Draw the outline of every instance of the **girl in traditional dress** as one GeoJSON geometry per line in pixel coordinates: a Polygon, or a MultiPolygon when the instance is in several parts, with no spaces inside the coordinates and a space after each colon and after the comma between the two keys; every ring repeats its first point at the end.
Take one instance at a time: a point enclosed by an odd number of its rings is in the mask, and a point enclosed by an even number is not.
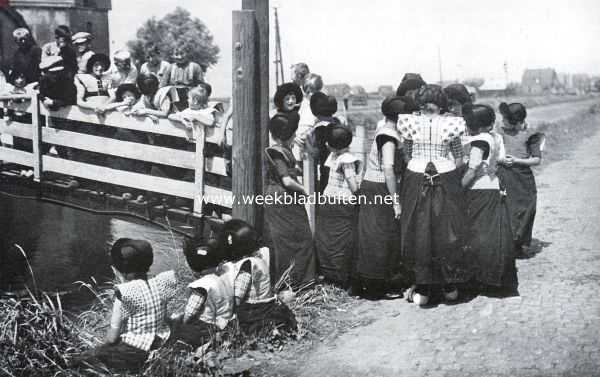
{"type": "Polygon", "coordinates": [[[402,262],[410,267],[414,274],[415,286],[408,291],[408,300],[423,306],[428,303],[431,295],[437,293],[441,287],[446,299],[454,300],[459,296],[455,283],[466,281],[469,276],[464,266],[463,243],[463,224],[465,217],[461,204],[462,199],[461,176],[456,168],[462,164],[463,152],[459,136],[466,130],[463,118],[441,115],[447,108],[447,98],[441,87],[436,85],[425,85],[418,90],[415,96],[421,111],[412,114],[398,116],[397,129],[404,139],[408,165],[403,178],[401,194],[402,205],[401,228],[402,241],[401,246],[402,262]]]}
{"type": "Polygon", "coordinates": [[[114,371],[130,371],[139,372],[146,360],[150,350],[158,348],[169,335],[169,331],[163,331],[167,315],[167,304],[175,295],[177,291],[177,278],[174,271],[163,272],[150,279],[146,278],[148,271],[153,262],[153,253],[151,245],[147,241],[122,238],[116,241],[112,247],[110,253],[113,270],[120,283],[115,286],[115,297],[111,316],[110,327],[107,333],[105,344],[85,352],[73,362],[74,366],[84,362],[94,365],[101,363],[107,366],[114,371]]]}
{"type": "Polygon", "coordinates": [[[204,76],[205,70],[197,63],[191,61],[191,47],[186,44],[181,45],[176,47],[173,52],[173,62],[169,74],[169,78],[167,84],[175,87],[177,91],[179,100],[173,103],[179,112],[188,107],[187,98],[187,92],[192,88],[204,81],[204,76]]]}
{"type": "Polygon", "coordinates": [[[503,138],[507,157],[499,161],[498,175],[507,191],[507,202],[510,213],[515,248],[518,256],[527,256],[531,245],[533,225],[536,213],[537,191],[535,180],[531,167],[541,164],[542,154],[545,138],[542,133],[534,132],[529,129],[525,120],[527,115],[525,106],[519,103],[502,103],[499,108],[503,118],[502,126],[499,132],[503,138]]]}
{"type": "Polygon", "coordinates": [[[273,247],[272,264],[272,281],[276,283],[292,262],[294,266],[290,275],[292,287],[298,287],[314,281],[316,264],[312,235],[309,225],[308,218],[304,205],[299,198],[306,195],[304,188],[297,180],[296,161],[292,153],[291,148],[298,126],[299,117],[297,112],[291,112],[286,114],[278,113],[269,121],[269,132],[275,144],[265,150],[267,162],[267,184],[265,190],[265,197],[287,201],[285,203],[277,202],[265,206],[265,218],[271,238],[273,247]]]}
{"type": "Polygon", "coordinates": [[[101,113],[104,106],[111,102],[111,97],[109,93],[112,88],[110,78],[106,72],[111,64],[108,55],[98,53],[90,57],[87,61],[87,73],[77,74],[74,81],[77,88],[77,105],[85,109],[89,109],[101,113]]]}
{"type": "Polygon", "coordinates": [[[315,170],[319,174],[315,174],[315,187],[317,192],[322,193],[327,185],[329,176],[329,167],[324,163],[327,161],[330,151],[326,145],[329,132],[328,125],[334,122],[338,124],[340,123],[339,119],[333,117],[337,110],[337,100],[334,96],[329,96],[321,92],[317,92],[312,95],[310,101],[310,108],[312,113],[315,117],[315,123],[306,138],[304,147],[305,151],[311,154],[314,160],[315,170]]]}
{"type": "Polygon", "coordinates": [[[469,227],[468,244],[477,262],[475,279],[482,284],[485,291],[502,292],[509,294],[516,292],[518,284],[517,278],[509,212],[506,204],[506,194],[501,189],[499,180],[496,174],[498,160],[503,157],[504,149],[502,139],[499,135],[490,133],[494,125],[495,115],[494,109],[486,105],[468,105],[463,108],[463,114],[471,135],[470,141],[471,147],[468,168],[462,180],[463,187],[467,188],[466,197],[468,221],[469,227]]]}
{"type": "Polygon", "coordinates": [[[237,316],[242,331],[250,333],[260,330],[266,326],[277,326],[291,331],[296,328],[296,322],[293,314],[288,307],[278,301],[272,291],[269,269],[269,250],[265,247],[260,247],[258,236],[254,228],[242,220],[232,219],[223,226],[216,239],[210,241],[207,248],[197,248],[193,240],[187,239],[184,245],[184,251],[189,267],[203,276],[188,285],[191,291],[184,313],[173,315],[173,329],[170,342],[182,341],[196,347],[208,342],[215,333],[224,329],[237,316]]]}
{"type": "Polygon", "coordinates": [[[291,82],[289,83],[285,83],[277,87],[276,93],[275,93],[273,101],[275,106],[276,112],[280,112],[285,113],[292,111],[298,112],[298,111],[303,100],[303,93],[301,88],[296,84],[291,82]]]}
{"type": "Polygon", "coordinates": [[[339,284],[343,287],[348,287],[353,273],[352,262],[355,258],[357,243],[357,222],[358,208],[353,196],[357,192],[362,174],[362,162],[348,151],[352,140],[352,131],[336,122],[328,126],[327,145],[331,152],[325,163],[330,172],[330,179],[322,194],[327,198],[327,202],[319,207],[316,219],[315,234],[315,241],[320,274],[328,281],[339,284]]]}
{"type": "Polygon", "coordinates": [[[368,157],[365,175],[361,185],[361,193],[364,200],[360,204],[358,220],[358,251],[356,261],[357,277],[360,281],[360,292],[355,292],[374,299],[381,298],[391,290],[391,281],[396,272],[398,261],[400,241],[400,236],[398,220],[402,212],[400,203],[398,182],[403,164],[401,160],[402,139],[396,128],[399,114],[413,111],[414,102],[405,97],[392,96],[384,100],[381,106],[381,110],[386,120],[377,130],[368,157]]]}

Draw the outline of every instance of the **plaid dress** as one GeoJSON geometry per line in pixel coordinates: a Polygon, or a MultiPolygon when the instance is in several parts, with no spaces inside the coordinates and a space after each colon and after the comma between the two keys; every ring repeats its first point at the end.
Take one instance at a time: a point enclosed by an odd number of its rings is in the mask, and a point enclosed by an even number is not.
{"type": "Polygon", "coordinates": [[[177,282],[174,271],[166,271],[147,281],[139,279],[117,285],[118,296],[122,302],[122,308],[125,320],[125,330],[121,335],[122,342],[145,351],[150,349],[157,336],[166,339],[168,335],[168,330],[161,331],[166,315],[166,306],[168,301],[175,296],[177,282]]]}

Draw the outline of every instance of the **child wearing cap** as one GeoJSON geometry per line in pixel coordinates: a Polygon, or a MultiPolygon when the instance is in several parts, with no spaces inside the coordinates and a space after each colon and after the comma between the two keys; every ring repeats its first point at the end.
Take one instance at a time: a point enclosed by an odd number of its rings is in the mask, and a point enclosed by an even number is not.
{"type": "Polygon", "coordinates": [[[14,53],[11,62],[10,71],[14,71],[16,70],[23,73],[27,84],[38,82],[40,74],[39,65],[41,61],[42,50],[36,43],[28,29],[24,28],[18,28],[13,31],[13,38],[17,48],[14,53]]]}
{"type": "Polygon", "coordinates": [[[402,182],[401,198],[402,202],[401,231],[402,244],[401,251],[402,262],[413,271],[415,286],[408,291],[408,299],[422,306],[429,303],[431,295],[436,295],[442,291],[445,299],[451,301],[458,299],[458,291],[455,284],[463,282],[469,278],[464,255],[464,209],[462,203],[461,171],[456,168],[461,165],[464,154],[460,138],[465,131],[465,124],[462,118],[442,115],[447,109],[448,98],[440,86],[428,84],[419,88],[415,95],[415,100],[421,112],[398,116],[397,128],[404,141],[408,163],[402,182]]]}
{"type": "Polygon", "coordinates": [[[269,269],[269,249],[260,245],[257,234],[252,226],[241,220],[233,219],[226,222],[216,238],[210,241],[207,248],[197,248],[193,240],[188,239],[184,244],[184,252],[189,265],[195,272],[202,273],[202,277],[189,284],[190,295],[183,313],[174,315],[174,329],[170,342],[179,340],[196,347],[208,342],[211,335],[226,328],[230,321],[237,317],[241,329],[245,332],[253,332],[269,325],[291,329],[295,329],[295,320],[290,310],[284,305],[278,302],[272,291],[269,269]]]}
{"type": "Polygon", "coordinates": [[[362,161],[348,151],[352,140],[352,130],[334,121],[327,126],[328,129],[326,143],[331,152],[324,164],[329,170],[329,180],[327,185],[324,189],[323,194],[328,201],[324,204],[320,204],[316,219],[315,234],[315,245],[320,273],[327,280],[338,284],[345,288],[349,286],[353,271],[352,264],[356,255],[357,237],[357,225],[358,207],[352,198],[358,190],[362,174],[362,161]]]}
{"type": "Polygon", "coordinates": [[[110,75],[112,88],[118,88],[119,85],[124,84],[135,84],[137,79],[138,73],[136,66],[131,64],[131,55],[129,51],[125,50],[117,50],[113,56],[113,61],[114,63],[112,69],[107,73],[110,75]]]}
{"type": "Polygon", "coordinates": [[[413,111],[414,102],[404,97],[392,96],[385,99],[381,105],[381,110],[386,119],[376,131],[367,159],[366,171],[361,186],[361,193],[365,200],[360,202],[358,218],[358,251],[355,262],[356,270],[356,278],[359,282],[353,287],[353,294],[363,295],[372,299],[378,299],[386,296],[395,297],[397,288],[394,282],[397,271],[400,238],[398,223],[402,211],[399,198],[400,190],[398,183],[402,173],[401,151],[403,147],[402,140],[396,128],[396,124],[399,114],[413,111]]]}
{"type": "Polygon", "coordinates": [[[304,188],[297,180],[296,160],[291,149],[298,127],[299,115],[295,112],[277,114],[270,119],[268,127],[274,144],[265,150],[267,165],[267,182],[264,193],[266,197],[273,199],[272,204],[265,205],[265,219],[271,236],[273,249],[272,258],[272,281],[278,281],[293,262],[293,267],[290,274],[292,286],[297,287],[310,283],[314,280],[316,263],[312,235],[309,225],[307,213],[303,202],[297,198],[306,196],[304,188]],[[287,203],[275,202],[275,198],[286,197],[291,200],[287,203]]]}
{"type": "Polygon", "coordinates": [[[70,73],[72,78],[78,71],[77,60],[77,54],[72,44],[72,34],[70,28],[65,25],[59,25],[54,31],[55,41],[48,43],[42,46],[43,55],[42,59],[55,56],[60,56],[63,60],[63,64],[66,71],[70,73]]]}
{"type": "Polygon", "coordinates": [[[95,54],[92,48],[91,42],[93,37],[90,33],[84,32],[78,32],[72,36],[72,43],[75,48],[78,69],[77,73],[81,74],[85,74],[88,70],[88,60],[95,54]]]}
{"type": "Polygon", "coordinates": [[[513,232],[515,250],[518,256],[528,256],[531,243],[533,226],[536,213],[537,191],[534,175],[531,167],[541,163],[545,140],[544,134],[530,130],[526,121],[527,112],[525,106],[519,103],[501,103],[499,109],[503,118],[499,133],[503,137],[506,153],[505,158],[501,159],[498,174],[507,192],[507,202],[511,217],[511,224],[513,232]]]}
{"type": "Polygon", "coordinates": [[[40,67],[42,73],[39,84],[40,100],[42,104],[52,111],[56,111],[63,107],[75,105],[77,102],[77,89],[72,79],[72,71],[67,70],[67,64],[61,56],[50,56],[42,60],[40,67]]]}
{"type": "Polygon", "coordinates": [[[177,279],[174,271],[163,272],[152,278],[147,278],[148,271],[153,262],[153,251],[151,246],[147,241],[124,238],[120,238],[113,245],[110,251],[111,264],[116,277],[121,282],[115,285],[115,295],[109,328],[106,335],[105,343],[91,350],[85,352],[74,361],[75,365],[85,362],[95,365],[103,364],[113,371],[128,371],[139,372],[151,350],[158,348],[169,335],[169,330],[164,326],[167,316],[167,303],[177,294],[177,279]]]}
{"type": "Polygon", "coordinates": [[[506,202],[506,195],[502,190],[497,174],[498,161],[503,157],[504,149],[502,138],[490,133],[494,125],[495,119],[495,112],[489,105],[463,105],[463,114],[471,136],[470,141],[471,147],[468,168],[462,179],[462,186],[467,189],[465,195],[469,228],[467,241],[472,258],[475,262],[475,280],[479,282],[486,293],[504,294],[509,295],[517,294],[518,283],[509,214],[506,202]]]}
{"type": "Polygon", "coordinates": [[[315,176],[316,182],[315,186],[317,192],[322,193],[328,183],[329,169],[325,164],[330,152],[326,145],[329,130],[328,125],[332,122],[340,123],[339,119],[333,117],[337,110],[337,100],[334,96],[329,96],[321,92],[317,92],[312,95],[310,99],[310,109],[315,118],[315,123],[304,138],[300,137],[295,138],[297,145],[304,147],[305,151],[309,153],[315,161],[314,161],[317,173],[315,176]]]}

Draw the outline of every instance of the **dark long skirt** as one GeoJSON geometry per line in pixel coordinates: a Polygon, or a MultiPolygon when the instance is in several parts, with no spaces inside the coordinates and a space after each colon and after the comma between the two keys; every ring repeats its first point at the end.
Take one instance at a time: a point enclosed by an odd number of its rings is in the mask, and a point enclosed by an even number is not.
{"type": "Polygon", "coordinates": [[[292,332],[297,330],[297,322],[294,313],[290,310],[288,306],[280,302],[274,300],[266,303],[244,303],[237,308],[237,314],[238,322],[242,331],[247,334],[255,334],[259,333],[264,329],[276,328],[283,331],[292,332]]]}
{"type": "Polygon", "coordinates": [[[385,183],[379,183],[367,181],[363,181],[361,185],[361,192],[367,204],[361,202],[358,218],[358,249],[356,265],[357,273],[361,280],[382,283],[391,279],[398,271],[400,244],[400,230],[398,222],[394,216],[393,206],[382,201],[389,194],[385,183]]]}
{"type": "Polygon", "coordinates": [[[532,233],[534,221],[536,213],[537,191],[534,175],[530,167],[524,166],[515,166],[509,167],[499,166],[497,173],[503,187],[507,193],[507,204],[510,214],[511,226],[513,234],[513,239],[517,247],[524,246],[530,246],[532,238],[532,233]]]}
{"type": "Polygon", "coordinates": [[[275,284],[280,278],[286,269],[294,262],[294,267],[291,271],[291,285],[296,286],[313,281],[315,277],[316,259],[313,240],[306,211],[303,205],[296,204],[288,205],[265,205],[265,220],[269,229],[273,250],[271,261],[271,281],[275,284]]]}
{"type": "Polygon", "coordinates": [[[469,230],[468,245],[476,256],[477,266],[476,279],[483,284],[516,289],[518,285],[515,262],[515,258],[509,214],[505,201],[505,197],[497,190],[469,190],[466,195],[470,228],[469,230]]]}
{"type": "Polygon", "coordinates": [[[463,202],[464,198],[460,182],[460,172],[456,170],[441,174],[432,182],[424,178],[424,174],[406,170],[402,181],[401,198],[402,205],[401,226],[402,241],[401,248],[402,261],[413,271],[416,285],[428,285],[465,282],[471,278],[473,273],[472,257],[465,245],[465,228],[466,216],[463,202]]]}
{"type": "Polygon", "coordinates": [[[98,368],[105,366],[110,370],[114,372],[140,372],[148,356],[148,352],[142,350],[122,342],[115,344],[104,344],[81,354],[73,363],[73,366],[83,366],[89,364],[98,368]]]}
{"type": "Polygon", "coordinates": [[[171,334],[165,346],[172,346],[178,342],[183,342],[195,348],[199,347],[209,342],[216,333],[221,330],[216,326],[199,320],[195,320],[192,322],[187,324],[179,323],[173,323],[171,327],[171,334]]]}
{"type": "Polygon", "coordinates": [[[315,243],[320,274],[322,275],[329,281],[343,285],[347,283],[352,271],[352,262],[356,256],[357,238],[357,206],[348,204],[325,204],[319,207],[316,220],[315,233],[315,243]]]}

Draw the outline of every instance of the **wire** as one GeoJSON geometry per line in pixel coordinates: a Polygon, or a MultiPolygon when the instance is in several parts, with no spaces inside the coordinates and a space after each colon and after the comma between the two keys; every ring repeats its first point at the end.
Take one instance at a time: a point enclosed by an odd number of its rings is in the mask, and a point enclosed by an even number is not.
{"type": "Polygon", "coordinates": [[[123,211],[114,211],[97,210],[55,199],[47,198],[42,196],[24,195],[10,193],[0,190],[0,194],[10,198],[17,199],[31,200],[49,203],[51,204],[63,206],[77,210],[78,210],[104,216],[132,218],[152,224],[161,228],[167,231],[171,231],[180,235],[193,238],[193,235],[180,230],[155,221],[137,214],[123,211]]]}

